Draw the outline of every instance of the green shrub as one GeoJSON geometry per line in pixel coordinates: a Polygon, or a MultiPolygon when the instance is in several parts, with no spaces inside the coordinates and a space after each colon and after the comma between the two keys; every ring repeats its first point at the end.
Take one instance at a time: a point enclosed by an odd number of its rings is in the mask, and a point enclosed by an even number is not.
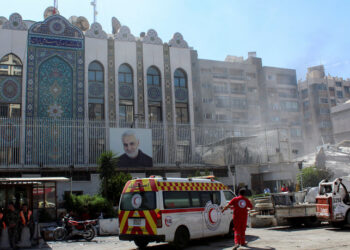
{"type": "Polygon", "coordinates": [[[117,216],[115,211],[114,211],[112,203],[103,197],[99,195],[89,196],[91,195],[72,195],[68,194],[64,196],[65,204],[65,208],[69,211],[73,211],[76,215],[81,215],[84,213],[88,212],[91,218],[97,218],[102,212],[105,218],[109,218],[117,216]]]}

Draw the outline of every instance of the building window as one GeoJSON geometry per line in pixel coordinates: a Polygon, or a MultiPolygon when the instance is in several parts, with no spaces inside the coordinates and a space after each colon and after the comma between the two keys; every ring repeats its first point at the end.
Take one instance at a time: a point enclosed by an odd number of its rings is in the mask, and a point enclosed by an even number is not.
{"type": "Polygon", "coordinates": [[[150,85],[160,86],[161,79],[160,77],[160,73],[158,69],[156,67],[152,66],[148,68],[147,73],[147,84],[150,85]]]}
{"type": "Polygon", "coordinates": [[[350,87],[348,86],[344,86],[344,89],[345,93],[349,94],[350,92],[350,87]]]}
{"type": "Polygon", "coordinates": [[[330,112],[331,111],[327,108],[320,108],[320,114],[329,114],[330,112]]]}
{"type": "Polygon", "coordinates": [[[320,128],[330,128],[331,126],[331,122],[329,121],[321,121],[319,125],[320,128]]]}
{"type": "Polygon", "coordinates": [[[341,91],[336,91],[338,99],[339,98],[343,98],[343,92],[341,91]]]}
{"type": "Polygon", "coordinates": [[[133,101],[129,100],[120,100],[119,109],[119,118],[120,122],[124,123],[131,123],[133,122],[134,110],[134,106],[133,101]]]}
{"type": "Polygon", "coordinates": [[[334,99],[329,100],[331,101],[331,106],[336,106],[336,100],[334,99]]]}
{"type": "Polygon", "coordinates": [[[337,87],[341,87],[342,86],[342,82],[335,82],[335,83],[337,87]]]}
{"type": "Polygon", "coordinates": [[[281,106],[282,110],[288,111],[295,112],[299,111],[298,102],[288,101],[283,101],[282,103],[281,101],[281,106]]]}
{"type": "Polygon", "coordinates": [[[149,119],[150,122],[158,122],[162,121],[162,112],[161,103],[159,102],[150,102],[148,107],[149,119]]]}
{"type": "MultiPolygon", "coordinates": [[[[22,65],[21,61],[18,57],[13,54],[8,54],[1,58],[0,63],[0,76],[12,76],[9,78],[13,80],[15,79],[19,82],[23,81],[22,80],[22,65]]],[[[13,101],[13,103],[0,103],[0,117],[20,117],[21,115],[21,104],[19,103],[15,103],[18,101],[13,101]]],[[[9,87],[8,85],[8,90],[14,90],[14,87],[10,85],[9,87]]],[[[20,93],[21,93],[21,89],[17,89],[20,93]]]]}
{"type": "Polygon", "coordinates": [[[301,137],[301,129],[299,128],[291,128],[290,132],[291,134],[292,139],[294,137],[301,137]]]}
{"type": "Polygon", "coordinates": [[[89,119],[94,120],[104,120],[104,71],[102,66],[99,62],[95,61],[89,64],[88,73],[89,96],[89,100],[88,109],[89,119]]]}
{"type": "Polygon", "coordinates": [[[310,107],[309,106],[310,102],[308,101],[304,101],[303,104],[303,109],[306,110],[310,107]]]}
{"type": "Polygon", "coordinates": [[[17,76],[22,76],[22,65],[21,61],[18,57],[13,54],[9,54],[1,58],[0,63],[0,75],[17,76]]]}
{"type": "Polygon", "coordinates": [[[180,69],[177,69],[174,73],[174,86],[177,87],[183,88],[187,88],[187,79],[186,75],[184,71],[180,69]]]}
{"type": "Polygon", "coordinates": [[[132,70],[130,66],[126,64],[122,64],[119,68],[118,73],[118,80],[119,84],[132,84],[133,82],[133,75],[132,70]]]}
{"type": "Polygon", "coordinates": [[[320,98],[320,103],[328,103],[328,99],[326,98],[320,98]]]}
{"type": "Polygon", "coordinates": [[[189,123],[188,105],[189,104],[183,103],[176,103],[176,122],[180,124],[184,124],[189,123]]]}
{"type": "Polygon", "coordinates": [[[303,99],[307,98],[308,96],[308,89],[304,89],[301,91],[301,95],[303,99]]]}

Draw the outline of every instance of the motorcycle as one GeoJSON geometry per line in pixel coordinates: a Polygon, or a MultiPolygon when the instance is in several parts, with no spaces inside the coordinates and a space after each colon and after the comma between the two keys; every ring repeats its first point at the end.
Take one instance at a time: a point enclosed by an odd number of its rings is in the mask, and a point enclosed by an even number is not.
{"type": "Polygon", "coordinates": [[[97,220],[93,220],[77,221],[73,220],[68,214],[62,218],[62,227],[58,227],[54,230],[53,235],[54,240],[59,241],[61,241],[72,237],[75,236],[83,237],[85,240],[90,241],[94,238],[96,234],[94,226],[96,226],[97,222],[97,220]]]}

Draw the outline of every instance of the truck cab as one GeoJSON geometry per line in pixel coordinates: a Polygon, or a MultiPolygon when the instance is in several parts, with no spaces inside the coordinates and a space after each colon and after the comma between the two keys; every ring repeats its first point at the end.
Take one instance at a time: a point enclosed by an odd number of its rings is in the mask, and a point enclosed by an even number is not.
{"type": "Polygon", "coordinates": [[[326,180],[321,181],[319,184],[319,192],[316,198],[316,204],[317,202],[316,211],[316,215],[319,220],[323,221],[327,221],[332,223],[336,225],[350,224],[350,197],[348,191],[350,187],[348,181],[342,179],[344,178],[338,178],[330,182],[326,180]]]}

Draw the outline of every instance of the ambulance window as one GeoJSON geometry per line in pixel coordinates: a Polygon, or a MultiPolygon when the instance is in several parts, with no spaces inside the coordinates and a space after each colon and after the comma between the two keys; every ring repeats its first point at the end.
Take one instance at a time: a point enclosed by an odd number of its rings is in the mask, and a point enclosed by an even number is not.
{"type": "Polygon", "coordinates": [[[192,191],[191,193],[190,191],[192,203],[192,207],[200,207],[200,197],[199,192],[192,191]]]}
{"type": "Polygon", "coordinates": [[[136,193],[138,192],[133,192],[131,193],[125,193],[122,195],[120,207],[121,210],[125,210],[129,211],[136,210],[152,210],[156,208],[156,196],[155,192],[144,192],[136,193]]]}
{"type": "Polygon", "coordinates": [[[226,201],[230,201],[234,198],[234,194],[230,191],[224,191],[223,190],[226,201]]]}
{"type": "Polygon", "coordinates": [[[212,192],[212,203],[215,204],[220,205],[221,198],[220,196],[220,192],[218,191],[214,191],[216,192],[212,192]]]}
{"type": "Polygon", "coordinates": [[[167,192],[163,192],[164,203],[164,207],[165,209],[182,208],[186,208],[190,207],[190,199],[189,192],[177,191],[165,191],[167,192]]]}
{"type": "Polygon", "coordinates": [[[200,192],[201,203],[201,207],[205,207],[205,205],[206,205],[208,201],[212,201],[210,192],[200,192]]]}

